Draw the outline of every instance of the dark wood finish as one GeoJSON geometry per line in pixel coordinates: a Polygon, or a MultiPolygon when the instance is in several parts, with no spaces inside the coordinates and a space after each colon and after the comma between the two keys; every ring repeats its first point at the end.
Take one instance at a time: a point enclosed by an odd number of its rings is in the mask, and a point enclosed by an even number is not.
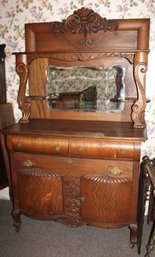
{"type": "Polygon", "coordinates": [[[137,216],[138,226],[138,232],[137,245],[139,255],[141,252],[142,237],[143,233],[144,215],[145,213],[146,201],[150,199],[148,199],[149,194],[150,182],[148,179],[148,177],[145,166],[145,164],[142,160],[140,167],[139,185],[138,194],[138,212],[137,216]]]}
{"type": "MultiPolygon", "coordinates": [[[[155,158],[150,160],[148,156],[144,156],[141,165],[141,174],[140,178],[139,195],[139,200],[138,202],[140,207],[139,214],[139,236],[138,240],[139,246],[139,254],[140,252],[140,248],[142,240],[143,227],[144,215],[145,205],[147,197],[147,193],[149,189],[148,197],[149,195],[149,201],[153,199],[154,203],[155,203],[155,197],[154,199],[155,193],[155,158]]],[[[155,215],[154,210],[155,212],[154,208],[152,211],[152,215],[154,213],[153,225],[152,228],[146,249],[147,250],[145,256],[146,257],[150,257],[150,254],[153,249],[154,249],[155,241],[155,215]]],[[[155,208],[155,204],[154,205],[155,208]]]]}
{"type": "Polygon", "coordinates": [[[13,111],[12,104],[10,103],[3,103],[5,104],[0,104],[0,189],[2,189],[8,186],[8,175],[10,178],[10,164],[8,154],[4,140],[5,140],[3,136],[2,131],[5,127],[6,128],[15,123],[13,111]]]}
{"type": "Polygon", "coordinates": [[[13,108],[11,103],[3,103],[5,104],[0,104],[0,130],[2,130],[2,129],[7,127],[13,124],[14,124],[14,117],[13,108]]]}
{"type": "MultiPolygon", "coordinates": [[[[3,45],[0,45],[0,135],[1,133],[1,129],[5,127],[3,126],[5,122],[4,123],[2,117],[3,113],[3,110],[2,105],[4,108],[4,103],[6,103],[6,91],[5,74],[5,54],[4,49],[6,45],[5,44],[1,44],[3,45]]],[[[8,186],[8,182],[7,177],[5,170],[4,158],[3,158],[1,142],[1,134],[0,137],[0,189],[2,189],[8,186]]]]}
{"type": "Polygon", "coordinates": [[[152,197],[154,201],[154,205],[152,211],[154,215],[153,220],[153,224],[152,228],[148,242],[147,246],[146,247],[147,251],[145,257],[150,257],[150,254],[153,249],[154,249],[155,241],[155,158],[152,160],[150,160],[148,156],[144,156],[146,157],[143,157],[143,161],[145,166],[145,169],[148,175],[149,180],[150,180],[151,185],[150,196],[150,200],[152,197]]]}
{"type": "Polygon", "coordinates": [[[145,89],[145,76],[147,63],[149,32],[149,19],[107,20],[90,10],[82,8],[62,22],[26,24],[25,28],[26,36],[26,53],[16,53],[16,68],[20,78],[20,83],[18,99],[19,105],[23,115],[19,123],[4,130],[7,147],[10,153],[11,167],[11,182],[10,187],[13,194],[13,216],[16,227],[18,231],[21,223],[20,215],[24,214],[34,218],[57,220],[73,227],[84,224],[107,228],[129,226],[131,230],[130,242],[133,247],[137,242],[137,211],[141,145],[146,139],[146,134],[144,116],[146,102],[145,89]],[[125,108],[121,113],[96,113],[65,111],[55,111],[47,109],[46,90],[46,69],[49,64],[63,66],[91,65],[100,66],[109,66],[119,64],[125,65],[127,75],[126,79],[125,108]],[[26,97],[25,92],[28,81],[30,96],[26,97]],[[76,19],[80,21],[75,24],[76,19]]]}
{"type": "Polygon", "coordinates": [[[8,182],[7,175],[5,171],[5,164],[2,150],[1,135],[1,131],[0,134],[0,189],[2,189],[8,186],[8,182]]]}
{"type": "Polygon", "coordinates": [[[0,104],[6,103],[6,90],[5,75],[5,54],[4,50],[6,45],[5,44],[1,44],[3,45],[0,45],[0,104]]]}

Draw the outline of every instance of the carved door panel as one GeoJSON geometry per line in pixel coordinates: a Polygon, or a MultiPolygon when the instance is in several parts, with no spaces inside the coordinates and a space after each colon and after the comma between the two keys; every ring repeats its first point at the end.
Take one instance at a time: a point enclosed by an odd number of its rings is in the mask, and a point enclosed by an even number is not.
{"type": "Polygon", "coordinates": [[[82,219],[86,222],[97,226],[106,227],[113,227],[122,226],[130,223],[131,199],[131,179],[127,178],[123,176],[112,175],[104,174],[85,176],[81,178],[81,197],[82,201],[81,210],[82,219]]]}
{"type": "Polygon", "coordinates": [[[55,215],[62,214],[63,210],[62,195],[62,178],[58,175],[49,171],[36,168],[24,168],[26,169],[21,169],[17,171],[17,187],[18,193],[19,207],[21,211],[29,215],[34,216],[38,218],[42,218],[47,219],[55,215]]]}

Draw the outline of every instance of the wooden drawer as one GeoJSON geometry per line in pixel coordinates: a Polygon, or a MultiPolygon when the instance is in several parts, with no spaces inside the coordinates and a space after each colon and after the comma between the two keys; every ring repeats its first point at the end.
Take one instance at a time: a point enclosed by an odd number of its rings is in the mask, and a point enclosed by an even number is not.
{"type": "Polygon", "coordinates": [[[134,143],[130,142],[121,142],[118,140],[110,140],[94,138],[81,138],[63,137],[59,136],[59,137],[54,136],[20,135],[8,135],[7,138],[7,146],[10,151],[21,152],[39,153],[44,154],[48,154],[68,156],[98,158],[112,158],[117,159],[115,158],[131,159],[136,158],[135,149],[134,143]]]}
{"type": "Polygon", "coordinates": [[[28,152],[43,153],[52,154],[67,155],[68,153],[68,140],[62,137],[53,137],[45,135],[43,137],[38,135],[10,135],[8,136],[7,137],[7,144],[8,148],[10,151],[21,152],[28,152]]]}
{"type": "Polygon", "coordinates": [[[70,141],[69,152],[69,154],[73,156],[90,157],[103,158],[101,157],[114,158],[127,158],[131,159],[133,158],[134,148],[134,144],[132,143],[125,143],[127,142],[122,143],[118,141],[108,141],[101,139],[83,139],[75,138],[70,141]]]}
{"type": "Polygon", "coordinates": [[[68,157],[58,156],[46,155],[26,153],[14,153],[14,158],[13,156],[14,162],[14,166],[15,170],[17,170],[21,168],[39,168],[49,170],[51,170],[51,172],[55,172],[61,175],[61,176],[72,177],[80,177],[86,175],[97,174],[101,174],[106,173],[110,176],[117,176],[117,172],[119,173],[119,170],[121,170],[120,174],[118,174],[119,177],[126,177],[130,179],[128,180],[132,180],[133,170],[133,162],[128,160],[129,161],[121,160],[123,161],[118,160],[100,159],[82,158],[68,157]]]}

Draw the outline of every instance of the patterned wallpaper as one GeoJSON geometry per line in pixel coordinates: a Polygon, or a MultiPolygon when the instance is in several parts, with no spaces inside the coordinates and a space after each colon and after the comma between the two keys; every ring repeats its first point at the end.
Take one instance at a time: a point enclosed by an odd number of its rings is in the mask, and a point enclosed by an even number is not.
{"type": "Polygon", "coordinates": [[[151,101],[147,107],[146,117],[148,129],[148,139],[143,147],[142,155],[147,154],[151,157],[155,155],[155,92],[154,88],[155,82],[155,73],[153,69],[155,65],[155,43],[155,0],[122,0],[118,1],[114,0],[77,0],[73,1],[63,0],[0,0],[0,44],[6,43],[6,52],[7,56],[6,61],[6,71],[7,93],[7,98],[8,102],[12,102],[13,104],[16,121],[20,118],[21,114],[17,104],[17,96],[19,81],[15,71],[15,58],[12,52],[23,51],[25,50],[24,41],[24,24],[31,22],[43,22],[57,20],[61,20],[65,18],[75,10],[84,6],[88,8],[92,8],[95,12],[98,12],[101,16],[109,19],[116,18],[151,18],[150,46],[149,65],[147,80],[147,91],[148,97],[151,97],[151,101]]]}

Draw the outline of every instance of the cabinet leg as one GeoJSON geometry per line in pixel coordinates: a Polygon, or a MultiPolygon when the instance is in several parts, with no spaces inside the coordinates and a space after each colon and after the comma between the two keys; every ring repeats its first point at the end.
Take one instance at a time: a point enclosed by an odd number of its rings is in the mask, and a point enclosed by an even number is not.
{"type": "Polygon", "coordinates": [[[130,224],[129,229],[130,227],[130,247],[133,248],[134,248],[135,244],[136,246],[137,240],[137,231],[138,233],[137,225],[133,224],[130,224]]]}
{"type": "Polygon", "coordinates": [[[21,220],[20,216],[21,214],[20,210],[15,209],[15,210],[12,211],[12,215],[14,222],[14,224],[13,224],[15,227],[17,232],[19,232],[21,224],[21,220]]]}

